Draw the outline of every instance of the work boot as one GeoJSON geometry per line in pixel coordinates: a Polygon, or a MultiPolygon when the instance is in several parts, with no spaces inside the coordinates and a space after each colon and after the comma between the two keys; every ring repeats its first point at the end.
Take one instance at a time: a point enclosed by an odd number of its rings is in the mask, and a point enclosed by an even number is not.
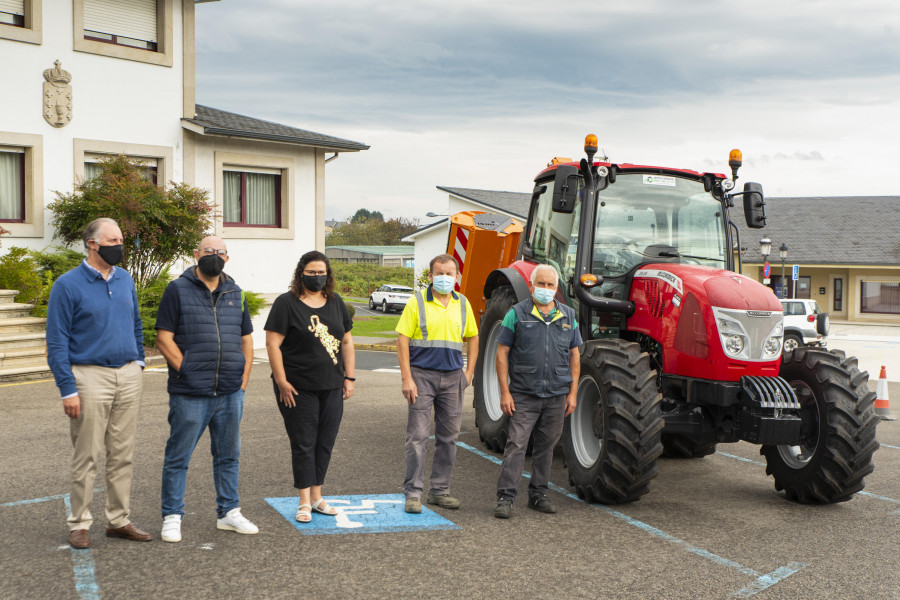
{"type": "Polygon", "coordinates": [[[499,498],[494,513],[495,518],[507,519],[511,517],[512,506],[513,502],[508,498],[499,498]]]}
{"type": "Polygon", "coordinates": [[[422,512],[421,502],[419,498],[414,497],[410,497],[406,499],[404,509],[406,513],[414,514],[418,514],[422,512]]]}
{"type": "Polygon", "coordinates": [[[528,507],[543,513],[552,514],[557,513],[557,509],[546,496],[542,495],[542,496],[529,497],[528,503],[528,507]]]}
{"type": "Polygon", "coordinates": [[[461,504],[458,499],[452,497],[448,494],[442,494],[438,495],[434,494],[428,494],[427,499],[428,504],[436,505],[442,508],[449,509],[459,509],[461,504]]]}

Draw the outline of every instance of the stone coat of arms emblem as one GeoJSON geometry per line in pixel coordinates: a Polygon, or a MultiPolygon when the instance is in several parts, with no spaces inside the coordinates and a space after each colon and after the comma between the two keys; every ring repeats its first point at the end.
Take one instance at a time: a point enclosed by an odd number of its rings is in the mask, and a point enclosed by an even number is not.
{"type": "Polygon", "coordinates": [[[72,88],[70,84],[73,75],[61,68],[61,61],[55,60],[53,68],[44,70],[43,75],[45,81],[43,85],[43,115],[46,121],[54,127],[60,128],[72,121],[72,88]]]}

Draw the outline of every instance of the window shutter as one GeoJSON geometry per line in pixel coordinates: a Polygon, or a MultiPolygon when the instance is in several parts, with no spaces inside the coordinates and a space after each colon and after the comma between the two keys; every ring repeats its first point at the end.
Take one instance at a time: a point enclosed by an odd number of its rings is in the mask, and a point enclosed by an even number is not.
{"type": "Polygon", "coordinates": [[[0,0],[0,12],[8,13],[15,15],[24,16],[24,0],[0,0]]]}
{"type": "Polygon", "coordinates": [[[150,42],[158,43],[157,26],[157,0],[84,0],[84,30],[92,31],[150,42]]]}

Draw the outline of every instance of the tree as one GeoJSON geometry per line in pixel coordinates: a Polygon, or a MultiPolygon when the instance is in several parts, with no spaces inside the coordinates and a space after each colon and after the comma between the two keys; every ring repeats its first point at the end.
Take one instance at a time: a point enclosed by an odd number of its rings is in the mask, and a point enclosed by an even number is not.
{"type": "Polygon", "coordinates": [[[81,243],[83,228],[93,220],[100,217],[113,218],[119,225],[125,238],[125,252],[123,265],[131,274],[140,289],[157,278],[165,267],[180,257],[189,256],[212,227],[213,215],[206,190],[172,182],[166,190],[143,178],[138,165],[123,155],[100,160],[101,172],[96,177],[77,183],[72,194],[56,193],[56,199],[48,207],[54,214],[52,222],[56,229],[54,237],[68,244],[81,243]]]}
{"type": "Polygon", "coordinates": [[[402,238],[415,231],[418,227],[418,220],[395,218],[386,221],[382,220],[372,219],[361,222],[350,222],[331,232],[326,238],[326,245],[330,246],[345,245],[399,245],[402,238]]]}
{"type": "Polygon", "coordinates": [[[361,224],[370,221],[384,221],[384,215],[379,211],[370,211],[364,208],[361,208],[351,217],[349,222],[353,224],[361,224]]]}

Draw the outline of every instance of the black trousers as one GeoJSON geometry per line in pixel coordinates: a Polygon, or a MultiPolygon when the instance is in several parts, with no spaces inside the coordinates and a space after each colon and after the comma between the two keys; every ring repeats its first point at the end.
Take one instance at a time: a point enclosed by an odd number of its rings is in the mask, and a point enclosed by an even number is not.
{"type": "Polygon", "coordinates": [[[301,391],[294,396],[295,407],[287,407],[280,401],[278,386],[274,385],[276,401],[282,415],[291,446],[292,465],[295,488],[302,489],[323,484],[342,417],[343,411],[342,389],[301,391]]]}

